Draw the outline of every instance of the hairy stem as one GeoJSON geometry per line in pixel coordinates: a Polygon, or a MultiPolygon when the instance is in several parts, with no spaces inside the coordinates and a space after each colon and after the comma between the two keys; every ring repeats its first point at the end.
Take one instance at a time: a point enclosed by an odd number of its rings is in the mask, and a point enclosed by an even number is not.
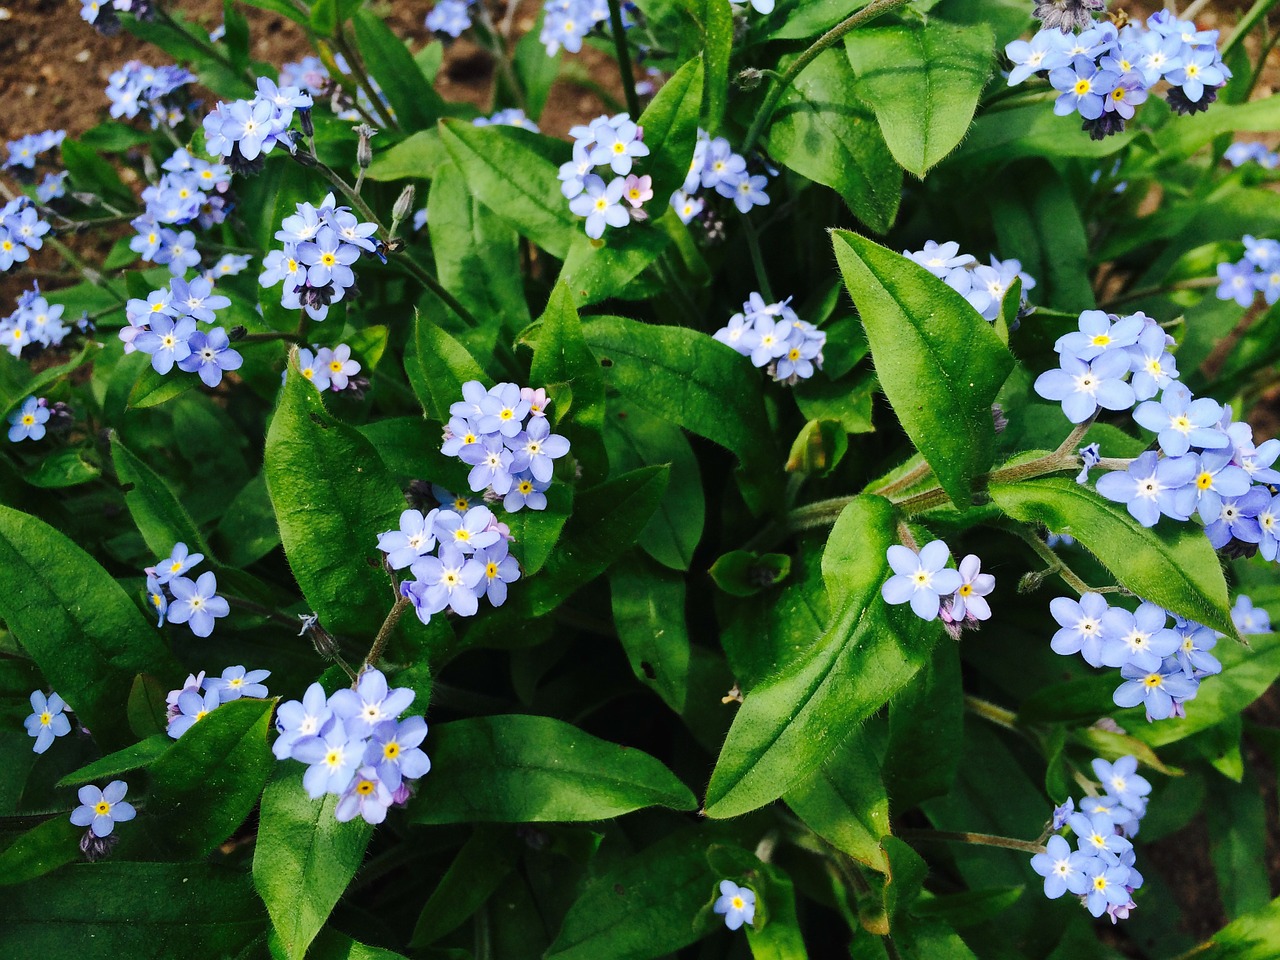
{"type": "Polygon", "coordinates": [[[955,842],[1002,848],[1036,854],[1045,852],[1045,846],[1035,842],[989,834],[955,831],[942,831],[923,828],[899,829],[897,835],[902,839],[907,840],[955,842]]]}
{"type": "Polygon", "coordinates": [[[401,616],[410,603],[407,597],[401,595],[396,600],[380,628],[364,661],[364,667],[372,667],[381,656],[384,648],[401,616]]]}

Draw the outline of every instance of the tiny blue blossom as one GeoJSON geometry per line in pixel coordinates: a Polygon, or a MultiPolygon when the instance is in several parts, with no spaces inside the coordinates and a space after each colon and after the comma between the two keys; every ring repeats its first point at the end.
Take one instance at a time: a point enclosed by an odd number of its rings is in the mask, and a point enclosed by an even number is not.
{"type": "Polygon", "coordinates": [[[116,823],[131,821],[137,815],[134,807],[123,799],[127,792],[127,784],[120,780],[113,780],[103,790],[93,785],[85,785],[78,790],[78,798],[81,805],[71,812],[70,821],[73,825],[90,828],[95,837],[110,836],[116,823]]]}
{"type": "Polygon", "coordinates": [[[954,594],[964,582],[960,572],[946,567],[951,552],[942,540],[934,540],[922,548],[918,554],[907,547],[895,544],[888,548],[886,556],[894,575],[881,588],[882,597],[889,605],[909,602],[916,615],[926,620],[934,620],[938,615],[942,597],[954,594]]]}
{"type": "Polygon", "coordinates": [[[748,888],[739,886],[730,880],[722,880],[719,885],[720,895],[713,906],[713,912],[724,916],[726,928],[737,931],[744,923],[753,924],[756,904],[756,894],[748,888]]]}
{"type": "Polygon", "coordinates": [[[216,692],[222,704],[244,697],[257,698],[265,698],[269,695],[266,686],[261,682],[271,675],[269,670],[261,670],[246,671],[245,667],[238,665],[226,668],[220,677],[206,679],[205,684],[206,690],[216,692]]]}
{"type": "Polygon", "coordinates": [[[38,754],[44,753],[52,744],[55,738],[63,736],[70,732],[70,720],[65,714],[66,705],[59,695],[52,693],[47,696],[41,691],[37,690],[31,693],[29,700],[33,712],[23,721],[26,732],[35,739],[32,751],[38,754]]]}

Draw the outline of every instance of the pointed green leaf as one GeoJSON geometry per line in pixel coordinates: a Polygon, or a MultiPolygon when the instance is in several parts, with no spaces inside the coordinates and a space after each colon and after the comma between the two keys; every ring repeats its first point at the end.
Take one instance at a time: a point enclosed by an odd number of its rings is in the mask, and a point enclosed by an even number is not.
{"type": "Polygon", "coordinates": [[[176,542],[184,542],[192,552],[202,553],[209,559],[210,551],[195,523],[164,480],[144,462],[125,447],[113,430],[110,435],[112,457],[118,480],[125,491],[125,502],[148,548],[158,557],[168,556],[176,542]]]}
{"type": "Polygon", "coordinates": [[[637,679],[653,688],[675,712],[683,712],[688,684],[690,641],[685,613],[686,593],[684,577],[642,556],[637,556],[632,560],[615,566],[610,577],[610,591],[614,622],[622,645],[637,679]]]}
{"type": "Polygon", "coordinates": [[[568,287],[562,282],[557,284],[540,319],[538,336],[530,371],[531,382],[546,387],[554,402],[551,411],[558,430],[572,441],[575,457],[581,461],[588,479],[603,477],[608,470],[602,436],[605,419],[605,386],[601,367],[585,341],[581,323],[568,287]]]}
{"type": "Polygon", "coordinates": [[[358,48],[369,72],[387,98],[400,127],[408,132],[423,130],[449,112],[449,108],[420,69],[403,41],[370,9],[356,10],[353,19],[358,48]]]}
{"type": "Polygon", "coordinates": [[[1015,362],[992,328],[958,293],[916,263],[851,232],[832,232],[837,261],[866,330],[879,382],[906,432],[929,463],[948,496],[960,507],[970,503],[973,479],[991,467],[995,434],[991,406],[1015,362]]]}
{"type": "Polygon", "coordinates": [[[663,85],[643,112],[638,122],[644,131],[644,141],[650,150],[643,172],[652,178],[652,189],[655,200],[668,197],[680,187],[689,171],[690,161],[694,153],[703,97],[704,68],[700,58],[686,63],[663,85]]]}
{"type": "Polygon", "coordinates": [[[506,715],[468,719],[434,726],[431,732],[432,772],[420,782],[410,807],[410,818],[419,823],[434,824],[473,822],[578,822],[602,820],[653,805],[689,811],[697,805],[693,794],[660,761],[638,750],[600,740],[564,722],[547,717],[506,715]]]}
{"type": "Polygon", "coordinates": [[[450,405],[461,400],[463,383],[473,379],[488,383],[489,379],[475,359],[461,343],[420,312],[414,322],[414,348],[405,361],[406,371],[410,384],[428,416],[442,424],[448,423],[450,405]]]}
{"type": "Polygon", "coordinates": [[[886,865],[880,841],[890,833],[889,802],[876,757],[865,735],[859,730],[844,740],[816,770],[785,794],[784,800],[809,828],[846,854],[875,870],[885,871],[886,865]]]}
{"type": "Polygon", "coordinates": [[[107,755],[64,776],[58,782],[58,786],[76,786],[97,781],[116,778],[120,774],[149,766],[169,749],[174,743],[173,739],[164,734],[155,734],[132,745],[107,755]]]}

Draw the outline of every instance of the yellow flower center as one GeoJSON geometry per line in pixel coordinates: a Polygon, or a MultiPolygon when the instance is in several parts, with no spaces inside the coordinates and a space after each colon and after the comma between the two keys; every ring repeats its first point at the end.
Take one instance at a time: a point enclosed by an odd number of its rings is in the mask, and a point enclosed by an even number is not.
{"type": "Polygon", "coordinates": [[[383,750],[385,759],[394,759],[398,757],[399,751],[398,742],[392,741],[385,744],[383,750]]]}
{"type": "Polygon", "coordinates": [[[736,910],[741,910],[745,908],[745,902],[743,898],[739,896],[734,896],[731,901],[731,906],[736,910]]]}
{"type": "Polygon", "coordinates": [[[487,578],[492,579],[498,575],[498,565],[492,561],[486,564],[485,572],[487,578]]]}
{"type": "Polygon", "coordinates": [[[1089,93],[1091,89],[1091,81],[1087,79],[1078,79],[1074,86],[1074,91],[1077,96],[1083,96],[1089,93]]]}
{"type": "Polygon", "coordinates": [[[1199,490],[1208,490],[1213,484],[1213,475],[1207,472],[1203,472],[1196,477],[1196,485],[1199,490]]]}
{"type": "Polygon", "coordinates": [[[51,724],[52,716],[49,711],[46,710],[40,714],[39,721],[42,726],[47,726],[51,724]]]}
{"type": "Polygon", "coordinates": [[[957,592],[963,597],[967,597],[971,595],[973,591],[972,585],[968,583],[963,583],[957,592]]]}
{"type": "Polygon", "coordinates": [[[1149,688],[1157,688],[1162,686],[1163,682],[1163,677],[1157,673],[1147,674],[1143,681],[1144,685],[1149,688]]]}
{"type": "Polygon", "coordinates": [[[458,497],[454,503],[455,509],[462,511],[466,511],[469,506],[469,502],[466,498],[458,497]]]}
{"type": "Polygon", "coordinates": [[[356,787],[356,792],[361,795],[367,796],[374,792],[375,786],[373,782],[368,780],[361,780],[356,787]]]}
{"type": "Polygon", "coordinates": [[[31,414],[24,414],[22,417],[22,421],[23,425],[29,427],[35,424],[35,417],[31,414]]]}
{"type": "Polygon", "coordinates": [[[94,808],[95,814],[102,816],[109,814],[112,805],[103,799],[103,800],[98,801],[94,808]]]}

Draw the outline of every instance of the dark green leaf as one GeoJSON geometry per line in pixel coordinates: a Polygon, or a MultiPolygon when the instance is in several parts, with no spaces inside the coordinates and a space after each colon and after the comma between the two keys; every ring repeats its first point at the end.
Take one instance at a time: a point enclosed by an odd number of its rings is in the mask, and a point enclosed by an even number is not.
{"type": "Polygon", "coordinates": [[[892,506],[883,498],[862,496],[847,505],[834,526],[823,555],[822,567],[833,614],[825,633],[810,650],[750,690],[736,716],[707,788],[706,809],[708,816],[733,817],[773,801],[809,776],[844,739],[913,677],[926,659],[935,626],[887,608],[879,593],[887,574],[886,550],[895,538],[896,523],[892,506]]]}
{"type": "Polygon", "coordinates": [[[461,343],[422,314],[417,314],[414,325],[414,349],[406,359],[406,371],[411,386],[428,415],[442,424],[448,423],[450,405],[462,400],[462,384],[475,379],[489,385],[490,380],[474,358],[461,343]]]}
{"type": "Polygon", "coordinates": [[[24,477],[27,483],[43,489],[63,489],[88,482],[101,476],[101,469],[96,461],[85,457],[88,452],[85,448],[66,448],[52,453],[45,457],[31,473],[24,477]]]}
{"type": "Polygon", "coordinates": [[[155,734],[130,746],[107,755],[62,777],[58,782],[58,786],[76,786],[101,780],[114,779],[120,774],[150,766],[174,744],[174,740],[164,734],[155,734]]]}
{"type": "Polygon", "coordinates": [[[432,85],[430,79],[424,76],[402,40],[371,10],[361,9],[354,12],[353,20],[357,44],[368,70],[385,95],[401,128],[409,132],[424,130],[448,112],[448,108],[432,85]]]}
{"type": "Polygon", "coordinates": [[[532,576],[542,569],[554,550],[572,510],[574,489],[566,484],[554,483],[546,492],[548,508],[538,511],[526,509],[504,515],[503,520],[510,530],[513,541],[512,553],[519,560],[523,576],[532,576]]]}
{"type": "Polygon", "coordinates": [[[890,834],[889,803],[877,760],[864,733],[856,731],[843,741],[814,772],[784,794],[784,800],[809,828],[844,853],[873,869],[883,872],[887,867],[880,840],[890,834]]]}
{"type": "Polygon", "coordinates": [[[683,577],[642,556],[638,556],[629,562],[615,565],[610,577],[610,591],[614,622],[621,642],[637,679],[654,689],[675,712],[683,713],[688,684],[690,642],[685,613],[686,589],[683,577]]]}
{"type": "Polygon", "coordinates": [[[296,361],[291,358],[288,377],[267,434],[264,469],[286,556],[307,602],[331,631],[373,635],[391,605],[390,586],[378,563],[377,534],[396,527],[405,502],[374,447],[356,431],[328,415],[319,391],[297,372],[296,361]]]}
{"type": "Polygon", "coordinates": [[[39,666],[46,680],[60,693],[104,747],[122,746],[127,736],[125,709],[133,674],[144,670],[176,674],[179,669],[160,641],[158,632],[122,588],[92,557],[64,535],[36,518],[0,505],[0,569],[5,570],[6,588],[0,591],[0,617],[39,666]]]}
{"type": "Polygon", "coordinates": [[[274,928],[290,960],[301,960],[361,863],[374,828],[361,818],[341,824],[333,816],[339,798],[331,794],[315,801],[309,798],[302,784],[304,769],[300,764],[288,764],[271,780],[262,796],[259,826],[253,861],[253,885],[265,903],[274,928]]]}
{"type": "Polygon", "coordinates": [[[124,185],[112,164],[103,162],[94,149],[68,137],[62,142],[61,149],[63,166],[70,173],[71,182],[78,190],[99,195],[105,200],[131,207],[135,202],[132,191],[124,185]]]}
{"type": "Polygon", "coordinates": [[[1024,522],[1040,523],[1056,533],[1071,535],[1096,556],[1123,585],[1142,598],[1199,623],[1203,623],[1230,636],[1239,636],[1231,619],[1226,583],[1216,555],[1201,531],[1165,520],[1151,528],[1143,527],[1129,515],[1124,505],[1104,500],[1098,494],[1065,477],[1045,477],[1011,483],[993,483],[989,489],[994,502],[1011,517],[1024,522]]]}
{"type": "Polygon", "coordinates": [[[762,555],[747,550],[736,550],[720,556],[709,570],[709,574],[720,589],[731,595],[741,597],[753,596],[786,580],[791,571],[791,557],[785,554],[771,553],[762,555]]]}
{"type": "Polygon", "coordinates": [[[860,220],[879,233],[887,232],[895,220],[902,192],[902,173],[876,123],[872,112],[858,97],[859,85],[847,60],[838,50],[827,50],[805,68],[781,99],[768,132],[769,152],[782,163],[803,176],[834,188],[860,220]]]}
{"type": "Polygon", "coordinates": [[[847,434],[842,424],[836,420],[813,419],[807,422],[793,442],[786,464],[786,471],[819,478],[828,476],[839,464],[847,452],[849,444],[847,434]]]}
{"type": "Polygon", "coordinates": [[[49,367],[32,377],[27,376],[29,371],[24,364],[12,361],[22,374],[22,383],[0,383],[0,418],[6,418],[29,396],[39,396],[44,394],[50,386],[57,383],[95,357],[101,349],[100,345],[93,341],[87,341],[79,354],[65,363],[49,367]]]}
{"type": "Polygon", "coordinates": [[[1251,773],[1240,784],[1234,784],[1215,777],[1211,782],[1210,791],[1204,810],[1208,828],[1213,839],[1210,852],[1218,882],[1219,893],[1228,918],[1238,918],[1266,907],[1270,899],[1267,867],[1258,852],[1266,847],[1268,831],[1264,798],[1255,777],[1251,773]]]}
{"type": "Polygon", "coordinates": [[[956,645],[944,643],[935,647],[932,660],[911,685],[891,703],[889,713],[889,739],[884,762],[884,783],[897,811],[905,811],[927,798],[947,793],[955,777],[963,740],[964,694],[961,684],[959,652],[956,645]]]}
{"type": "Polygon", "coordinates": [[[229,504],[216,529],[215,536],[220,555],[228,565],[238,568],[247,567],[278,547],[281,541],[264,473],[259,473],[238,492],[229,504]]]}
{"type": "MultiPolygon", "coordinates": [[[[65,816],[58,816],[39,825],[18,836],[0,855],[0,886],[23,885],[60,867],[80,859],[79,841],[83,833],[83,828],[73,826],[65,816]]],[[[0,931],[0,942],[5,937],[0,931]]],[[[7,890],[4,895],[7,904],[7,890]]]]}
{"type": "Polygon", "coordinates": [[[587,345],[572,295],[564,283],[560,281],[553,290],[546,308],[539,321],[539,332],[530,371],[531,381],[545,387],[553,401],[552,408],[558,432],[567,436],[572,443],[574,456],[582,463],[587,480],[603,477],[607,471],[606,456],[602,436],[606,413],[604,380],[599,363],[587,345]]]}
{"type": "Polygon", "coordinates": [[[149,550],[158,557],[168,556],[176,542],[184,542],[193,553],[198,552],[210,558],[210,551],[195,523],[163,479],[125,446],[113,430],[110,436],[112,457],[118,480],[125,491],[125,502],[149,550]]]}
{"type": "Polygon", "coordinates": [[[240,826],[258,801],[274,761],[266,740],[274,701],[239,699],[219,706],[182,735],[165,754],[149,766],[151,788],[147,805],[147,818],[152,836],[165,848],[174,851],[180,858],[195,860],[205,857],[240,826]]]}
{"type": "Polygon", "coordinates": [[[432,771],[421,781],[409,811],[414,822],[433,824],[468,822],[577,822],[601,820],[656,804],[686,811],[697,806],[693,794],[661,763],[645,753],[595,738],[564,722],[547,717],[510,715],[474,718],[433,726],[431,734],[432,771]]]}
{"type": "Polygon", "coordinates": [[[837,230],[833,235],[836,257],[866,330],[879,382],[907,433],[926,458],[954,504],[965,507],[971,500],[973,479],[991,466],[995,434],[991,407],[1015,360],[988,324],[959,294],[919,265],[855,234],[837,230]]]}
{"type": "Polygon", "coordinates": [[[458,927],[477,910],[502,883],[515,865],[517,851],[508,830],[482,825],[478,825],[438,883],[419,916],[410,941],[411,946],[419,948],[429,945],[458,927]]]}

